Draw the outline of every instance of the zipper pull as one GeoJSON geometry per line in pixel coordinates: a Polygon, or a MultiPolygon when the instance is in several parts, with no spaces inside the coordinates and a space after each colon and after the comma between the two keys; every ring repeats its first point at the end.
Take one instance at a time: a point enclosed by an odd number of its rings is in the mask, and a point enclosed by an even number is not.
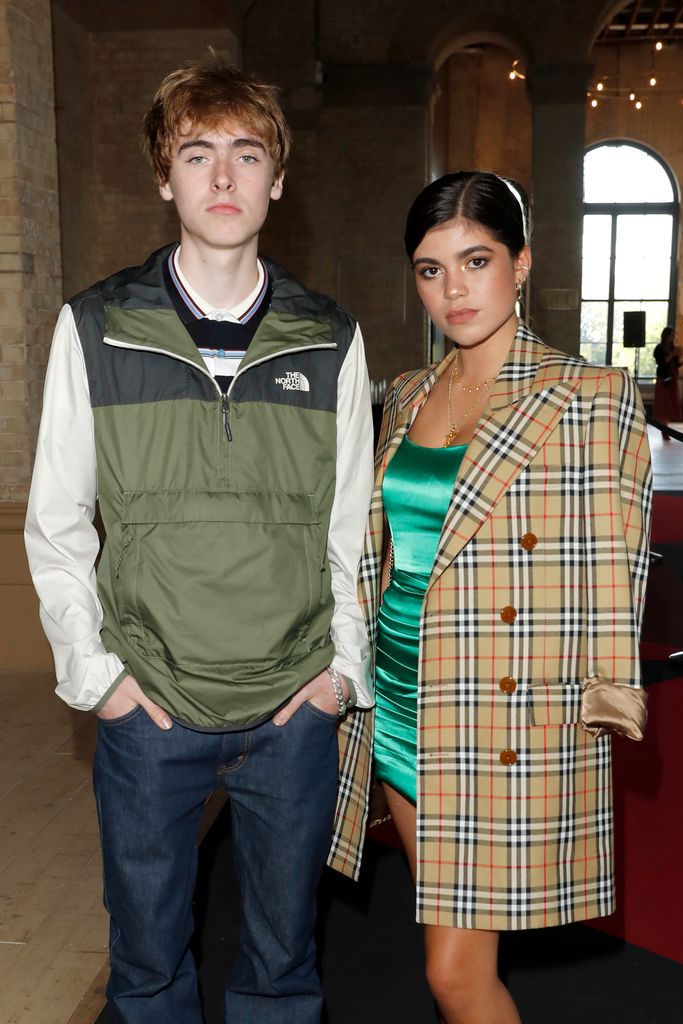
{"type": "Polygon", "coordinates": [[[223,422],[226,435],[228,441],[232,442],[232,435],[229,423],[229,399],[226,392],[222,397],[222,402],[223,422]]]}
{"type": "Polygon", "coordinates": [[[127,553],[133,542],[132,537],[128,537],[125,541],[122,547],[114,569],[115,578],[118,580],[120,577],[120,571],[123,560],[127,553]]]}

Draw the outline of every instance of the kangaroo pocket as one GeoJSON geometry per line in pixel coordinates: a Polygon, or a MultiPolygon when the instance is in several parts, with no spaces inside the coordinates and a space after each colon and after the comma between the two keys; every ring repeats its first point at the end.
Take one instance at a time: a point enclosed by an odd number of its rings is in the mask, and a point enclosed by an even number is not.
{"type": "Polygon", "coordinates": [[[130,641],[146,658],[159,658],[184,670],[208,676],[228,671],[238,677],[258,666],[260,670],[301,657],[309,650],[308,622],[320,603],[324,548],[315,496],[303,493],[203,491],[126,492],[124,493],[124,550],[118,569],[118,617],[130,641]]]}

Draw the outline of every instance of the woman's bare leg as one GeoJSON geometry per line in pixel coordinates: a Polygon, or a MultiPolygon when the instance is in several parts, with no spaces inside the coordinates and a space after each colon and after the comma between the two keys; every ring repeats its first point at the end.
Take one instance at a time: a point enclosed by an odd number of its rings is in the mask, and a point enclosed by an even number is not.
{"type": "MultiPolygon", "coordinates": [[[[438,1007],[443,1024],[520,1024],[520,1018],[510,995],[498,977],[497,963],[499,932],[426,925],[425,932],[426,971],[429,985],[438,1007]]],[[[412,875],[416,878],[416,810],[413,804],[384,783],[388,804],[394,823],[407,855],[412,875]]]]}
{"type": "Polygon", "coordinates": [[[497,966],[499,932],[425,925],[426,970],[428,983],[436,1001],[444,1024],[520,1024],[520,1018],[511,996],[498,977],[497,966]]]}
{"type": "Polygon", "coordinates": [[[414,882],[416,877],[416,808],[412,803],[385,783],[382,783],[386,797],[389,810],[407,856],[414,882]]]}

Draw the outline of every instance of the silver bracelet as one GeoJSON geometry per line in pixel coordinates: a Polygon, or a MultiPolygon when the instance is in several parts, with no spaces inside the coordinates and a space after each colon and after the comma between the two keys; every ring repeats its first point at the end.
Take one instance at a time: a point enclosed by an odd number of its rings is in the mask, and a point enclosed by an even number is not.
{"type": "Polygon", "coordinates": [[[331,666],[327,670],[329,674],[337,701],[338,713],[340,719],[346,714],[347,708],[347,703],[344,696],[339,672],[331,666]]]}

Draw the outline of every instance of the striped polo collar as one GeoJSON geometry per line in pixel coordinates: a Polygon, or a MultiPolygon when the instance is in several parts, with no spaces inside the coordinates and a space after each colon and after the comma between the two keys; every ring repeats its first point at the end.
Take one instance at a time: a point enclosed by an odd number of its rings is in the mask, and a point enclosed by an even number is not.
{"type": "Polygon", "coordinates": [[[254,288],[244,300],[230,308],[215,307],[205,299],[190,285],[179,266],[180,245],[176,245],[169,255],[167,264],[170,277],[183,303],[195,319],[223,319],[245,324],[252,318],[259,308],[268,290],[268,274],[262,259],[257,256],[257,282],[254,288]]]}

